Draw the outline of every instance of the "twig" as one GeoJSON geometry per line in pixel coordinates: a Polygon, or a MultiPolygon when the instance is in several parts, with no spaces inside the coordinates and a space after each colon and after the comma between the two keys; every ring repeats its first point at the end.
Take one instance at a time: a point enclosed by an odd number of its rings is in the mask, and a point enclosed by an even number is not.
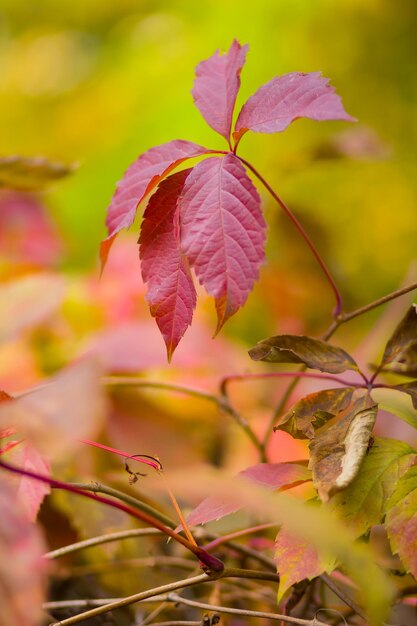
{"type": "Polygon", "coordinates": [[[124,539],[154,535],[161,535],[161,531],[154,528],[146,528],[142,529],[135,529],[111,533],[95,537],[74,543],[49,552],[44,555],[44,558],[51,559],[56,559],[87,548],[124,539]]]}
{"type": "Polygon", "coordinates": [[[108,498],[94,494],[75,486],[32,471],[15,466],[0,459],[0,466],[8,471],[22,476],[26,476],[49,485],[54,488],[64,490],[110,506],[118,509],[153,527],[157,528],[181,544],[197,556],[202,563],[211,570],[220,571],[224,570],[224,564],[218,559],[201,548],[190,543],[190,542],[167,526],[163,524],[157,519],[146,513],[138,510],[121,502],[112,500],[108,498]]]}
{"type": "Polygon", "coordinates": [[[130,495],[108,486],[95,482],[93,483],[68,483],[71,485],[84,491],[95,493],[102,493],[113,497],[135,508],[148,514],[162,522],[165,525],[173,529],[177,526],[172,519],[148,504],[130,495]]]}
{"type": "MultiPolygon", "coordinates": [[[[202,574],[145,591],[123,598],[114,600],[78,615],[54,623],[53,626],[68,626],[114,610],[149,598],[195,585],[229,577],[246,578],[277,582],[279,579],[278,575],[270,573],[253,570],[244,570],[237,568],[230,568],[219,572],[213,572],[210,574],[202,574]]],[[[303,624],[310,626],[310,622],[295,622],[303,624]]],[[[158,597],[158,601],[166,599],[158,597]]],[[[320,626],[319,623],[314,626],[320,626]]]]}
{"type": "Polygon", "coordinates": [[[367,619],[364,612],[344,590],[340,588],[328,574],[324,573],[320,577],[323,582],[328,586],[328,588],[359,616],[365,620],[367,619]]]}
{"type": "Polygon", "coordinates": [[[303,626],[327,626],[326,624],[316,619],[310,620],[272,613],[225,607],[199,602],[187,599],[174,593],[169,593],[167,599],[173,602],[185,605],[215,612],[222,613],[246,616],[247,617],[254,617],[278,621],[282,621],[303,626]]]}
{"type": "Polygon", "coordinates": [[[218,396],[200,389],[177,384],[146,380],[135,377],[120,377],[115,376],[111,377],[106,377],[102,379],[104,384],[110,386],[119,386],[138,387],[163,390],[176,392],[199,398],[216,404],[219,409],[229,415],[242,429],[258,450],[262,453],[262,447],[256,435],[245,418],[239,414],[237,410],[231,405],[229,400],[225,395],[218,396]]]}

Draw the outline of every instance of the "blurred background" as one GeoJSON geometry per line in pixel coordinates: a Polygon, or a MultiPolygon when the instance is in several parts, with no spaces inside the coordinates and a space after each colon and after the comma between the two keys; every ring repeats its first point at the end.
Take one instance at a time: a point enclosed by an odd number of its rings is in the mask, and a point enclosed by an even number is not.
{"type": "MultiPolygon", "coordinates": [[[[38,298],[45,306],[24,332],[2,344],[0,382],[5,389],[19,390],[54,372],[85,351],[100,351],[108,373],[142,373],[190,384],[215,385],[223,374],[263,371],[246,356],[246,349],[265,336],[286,332],[319,334],[329,324],[333,297],[310,253],[279,209],[260,189],[269,227],[267,262],[245,308],[229,321],[217,340],[210,339],[215,325],[213,302],[201,293],[195,324],[183,340],[170,367],[166,365],[163,342],[145,304],[137,257],[138,226],[118,238],[103,277],[99,279],[98,244],[105,236],[105,211],[117,182],[129,164],[147,148],[179,137],[220,149],[223,141],[205,124],[190,96],[196,64],[217,50],[227,51],[233,38],[250,45],[237,107],[263,83],[284,72],[321,70],[337,89],[348,112],[359,120],[357,124],[298,121],[281,135],[246,134],[239,153],[254,163],[301,220],[332,269],[350,310],[415,279],[417,168],[417,70],[416,57],[417,7],[414,0],[349,0],[337,3],[327,0],[259,0],[255,2],[202,1],[75,0],[0,0],[0,156],[41,157],[75,168],[70,175],[37,193],[3,190],[0,197],[0,278],[8,287],[15,279],[31,308],[38,298]],[[46,272],[53,282],[39,287],[30,283],[46,272]]],[[[390,309],[380,310],[359,319],[339,332],[337,342],[355,352],[365,366],[375,358],[412,297],[406,297],[390,309]]],[[[155,416],[155,402],[164,428],[176,438],[180,451],[190,424],[184,419],[184,432],[172,423],[172,412],[180,416],[200,414],[192,400],[173,400],[149,394],[142,409],[149,418],[142,423],[141,437],[155,416]]],[[[240,385],[238,396],[245,410],[265,428],[265,407],[273,406],[282,391],[282,384],[251,384],[245,393],[240,385]]],[[[205,436],[197,420],[195,430],[199,451],[205,436]]],[[[293,445],[288,439],[278,450],[281,461],[293,445]]],[[[204,408],[204,419],[211,426],[218,416],[204,408]]],[[[120,438],[130,418],[120,411],[120,438]]],[[[231,446],[247,458],[248,450],[238,440],[231,446]]],[[[171,440],[167,437],[165,454],[169,454],[171,440]]]]}

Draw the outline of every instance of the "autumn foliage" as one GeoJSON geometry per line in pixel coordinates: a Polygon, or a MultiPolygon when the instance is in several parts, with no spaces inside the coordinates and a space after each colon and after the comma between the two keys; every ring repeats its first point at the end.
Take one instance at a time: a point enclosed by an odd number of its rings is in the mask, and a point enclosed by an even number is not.
{"type": "MultiPolygon", "coordinates": [[[[45,623],[73,624],[158,596],[166,621],[192,619],[183,607],[190,603],[204,626],[214,624],[221,613],[234,612],[253,623],[259,618],[315,625],[346,623],[382,625],[388,621],[394,604],[404,607],[417,596],[417,470],[417,451],[403,439],[384,436],[375,428],[380,415],[400,397],[408,409],[390,409],[394,416],[417,428],[417,307],[410,305],[387,335],[379,358],[369,353],[365,362],[332,339],[352,320],[417,288],[414,283],[353,311],[346,311],[341,290],[318,249],[296,216],[253,165],[237,152],[246,133],[280,133],[298,118],[352,122],[333,86],[318,72],[294,72],[273,78],[251,95],[235,116],[235,104],[248,48],[235,40],[224,55],[217,52],[197,66],[192,96],[206,123],[227,142],[223,151],[176,139],[147,150],[130,166],[117,186],[106,214],[108,237],[101,243],[102,282],[108,275],[114,241],[120,230],[131,228],[144,204],[138,241],[140,269],[150,311],[164,339],[169,361],[194,318],[199,284],[214,299],[217,318],[216,335],[247,301],[264,263],[267,228],[259,190],[266,191],[289,219],[315,259],[335,301],[330,324],[318,337],[286,333],[262,338],[246,354],[238,353],[245,373],[224,372],[225,348],[215,354],[217,391],[157,378],[165,366],[142,348],[143,363],[128,361],[135,323],[123,309],[128,322],[115,338],[102,333],[35,387],[14,393],[5,388],[0,395],[0,602],[1,626],[35,626],[45,623]],[[95,597],[93,586],[75,598],[46,600],[46,576],[66,579],[66,566],[52,570],[51,562],[66,556],[70,570],[92,565],[70,560],[90,547],[144,536],[153,549],[154,566],[148,564],[141,588],[127,575],[129,591],[118,600],[95,597]],[[195,428],[180,434],[171,447],[169,424],[163,411],[157,438],[152,426],[156,410],[139,392],[144,389],[193,397],[214,407],[215,425],[199,413],[195,428]],[[230,386],[252,381],[287,381],[271,418],[254,425],[237,409],[230,386]],[[90,505],[82,515],[93,528],[96,511],[105,509],[136,524],[114,535],[97,528],[83,544],[67,519],[68,512],[90,505]],[[213,439],[211,468],[198,462],[185,470],[166,467],[160,451],[178,445],[177,456],[194,454],[193,441],[209,430],[213,439]],[[251,446],[252,461],[235,473],[221,463],[225,421],[251,446]],[[295,441],[297,455],[285,462],[272,457],[270,440],[282,434],[295,441]],[[95,464],[111,468],[103,472],[106,482],[78,482],[74,468],[87,474],[95,464]],[[202,526],[235,514],[239,527],[202,526]],[[166,563],[177,572],[160,581],[154,571],[166,563]],[[41,508],[41,522],[54,548],[48,552],[36,519],[41,508]],[[318,621],[319,610],[335,611],[338,619],[318,621]],[[62,533],[48,521],[55,515],[66,522],[62,533]],[[294,393],[301,380],[311,384],[308,394],[294,393]],[[147,368],[156,370],[156,379],[143,375],[147,368]],[[187,575],[178,575],[177,567],[188,570],[187,575]]],[[[57,275],[37,274],[0,285],[0,338],[4,343],[23,336],[58,314],[66,287],[57,275]]],[[[16,193],[37,189],[69,173],[62,165],[16,157],[0,161],[0,184],[16,193]]],[[[73,338],[62,317],[56,318],[51,331],[69,346],[73,338]]],[[[180,366],[198,370],[195,354],[180,360],[180,366]]],[[[115,624],[143,623],[130,611],[115,624]]],[[[83,286],[96,297],[98,286],[83,286]]],[[[37,338],[47,346],[48,334],[37,338]]]]}

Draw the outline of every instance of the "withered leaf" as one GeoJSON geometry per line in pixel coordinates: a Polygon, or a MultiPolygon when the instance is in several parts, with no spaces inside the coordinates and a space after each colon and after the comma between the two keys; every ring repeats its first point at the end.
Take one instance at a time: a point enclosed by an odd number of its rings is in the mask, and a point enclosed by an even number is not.
{"type": "Polygon", "coordinates": [[[417,380],[406,383],[394,386],[393,388],[402,392],[406,393],[411,396],[413,406],[416,410],[417,408],[417,380]]]}
{"type": "Polygon", "coordinates": [[[20,190],[37,190],[42,189],[55,181],[68,175],[75,169],[74,166],[69,166],[56,162],[51,162],[42,157],[23,157],[14,155],[0,158],[0,188],[4,188],[20,190]]]}
{"type": "Polygon", "coordinates": [[[375,421],[377,413],[377,406],[367,395],[358,398],[346,409],[342,412],[336,423],[324,428],[310,444],[310,462],[309,466],[313,474],[313,481],[321,499],[326,502],[331,495],[347,487],[353,480],[357,474],[366,453],[370,437],[375,421]]]}
{"type": "Polygon", "coordinates": [[[316,431],[348,406],[351,400],[353,392],[353,388],[348,387],[323,390],[312,393],[299,400],[291,409],[281,416],[277,423],[274,427],[274,431],[281,430],[287,432],[295,438],[300,439],[312,439],[316,431]]]}
{"type": "Polygon", "coordinates": [[[253,348],[249,352],[250,357],[256,361],[264,361],[278,363],[298,363],[306,365],[307,367],[329,373],[339,373],[349,370],[358,370],[357,365],[353,358],[345,351],[341,348],[333,346],[323,341],[304,336],[288,335],[279,335],[262,340],[253,348]]]}
{"type": "Polygon", "coordinates": [[[417,375],[417,308],[414,303],[409,309],[404,317],[394,331],[385,348],[382,360],[382,364],[384,368],[396,373],[411,376],[417,375]]]}

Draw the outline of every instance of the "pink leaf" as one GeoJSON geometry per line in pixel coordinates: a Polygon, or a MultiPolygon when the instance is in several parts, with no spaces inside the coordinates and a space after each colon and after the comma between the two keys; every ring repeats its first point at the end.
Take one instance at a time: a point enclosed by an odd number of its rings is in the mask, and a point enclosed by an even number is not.
{"type": "MultiPolygon", "coordinates": [[[[274,490],[279,489],[288,489],[311,479],[311,475],[309,470],[304,465],[292,463],[263,463],[248,467],[237,475],[251,480],[257,484],[274,490]]],[[[202,501],[187,517],[186,521],[191,526],[208,522],[214,520],[219,520],[225,516],[235,512],[242,508],[242,500],[237,493],[237,500],[227,499],[216,496],[211,496],[202,501]]]]}
{"type": "Polygon", "coordinates": [[[246,130],[265,133],[283,132],[291,122],[301,117],[309,118],[318,121],[333,120],[356,121],[344,109],[340,97],[335,93],[335,89],[329,84],[329,79],[322,77],[320,72],[305,73],[295,72],[276,77],[258,89],[245,103],[238,117],[236,124],[236,130],[233,134],[237,143],[246,130]]]}
{"type": "Polygon", "coordinates": [[[183,334],[191,323],[196,303],[196,294],[188,262],[180,248],[177,203],[187,177],[191,170],[185,170],[170,176],[159,185],[158,189],[151,198],[145,212],[139,241],[142,277],[148,288],[147,299],[150,304],[150,310],[156,321],[166,343],[169,361],[183,334]]]}
{"type": "Polygon", "coordinates": [[[0,477],[0,600],[1,622],[2,626],[36,626],[42,622],[42,603],[45,598],[45,575],[46,571],[45,562],[42,558],[45,549],[38,528],[22,514],[14,494],[4,480],[4,471],[0,477]]]}
{"type": "Polygon", "coordinates": [[[116,233],[123,228],[130,228],[135,218],[137,206],[150,191],[155,188],[162,178],[182,162],[187,159],[207,153],[207,149],[194,143],[182,140],[174,140],[152,148],[144,153],[128,168],[120,182],[118,183],[110,205],[107,211],[106,225],[108,229],[108,238],[101,243],[100,254],[103,267],[116,233]]]}
{"type": "MultiPolygon", "coordinates": [[[[9,479],[10,483],[14,489],[22,510],[26,513],[29,521],[35,521],[41,504],[45,497],[50,493],[50,489],[49,485],[24,476],[17,476],[10,474],[5,474],[4,478],[9,479]]],[[[47,460],[41,456],[39,452],[32,446],[22,441],[21,444],[8,451],[5,460],[23,469],[46,475],[50,475],[50,466],[47,460]]]]}
{"type": "Polygon", "coordinates": [[[292,534],[282,527],[277,535],[275,543],[275,560],[280,579],[278,602],[284,594],[292,585],[305,579],[311,579],[317,577],[325,571],[333,569],[335,564],[329,560],[327,562],[321,558],[315,547],[310,544],[304,539],[292,534]]]}
{"type": "Polygon", "coordinates": [[[248,46],[241,46],[235,39],[228,52],[221,57],[219,50],[209,58],[201,62],[196,68],[196,77],[192,93],[196,105],[204,118],[209,125],[229,142],[234,107],[240,84],[240,74],[243,67],[248,46]]]}
{"type": "Polygon", "coordinates": [[[195,166],[187,178],[179,202],[182,250],[192,265],[201,284],[205,286],[207,292],[215,297],[218,320],[217,333],[223,325],[245,302],[258,276],[260,266],[264,259],[265,224],[260,208],[260,198],[239,159],[231,153],[222,158],[209,158],[195,166]]]}

